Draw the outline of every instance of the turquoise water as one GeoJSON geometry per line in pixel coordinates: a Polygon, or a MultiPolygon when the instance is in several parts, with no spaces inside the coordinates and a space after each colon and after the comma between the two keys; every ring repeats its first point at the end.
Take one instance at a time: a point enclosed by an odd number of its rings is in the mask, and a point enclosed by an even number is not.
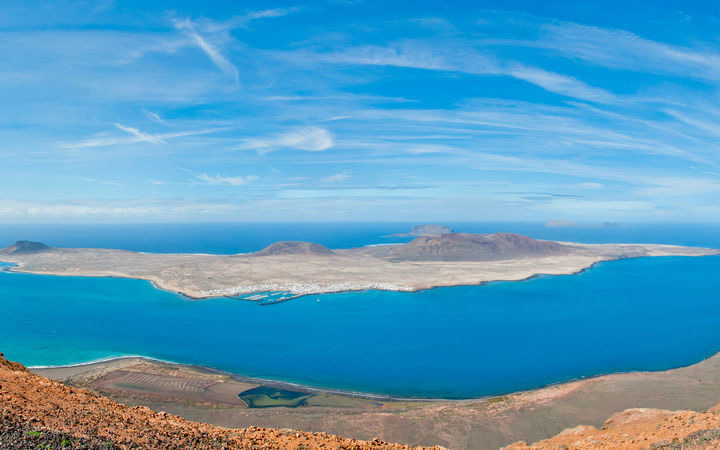
{"type": "Polygon", "coordinates": [[[443,288],[411,293],[369,291],[309,296],[267,307],[226,298],[196,301],[153,288],[148,282],[123,279],[43,276],[0,272],[0,349],[7,357],[29,365],[59,365],[128,354],[139,354],[167,360],[210,366],[240,374],[333,388],[414,397],[462,398],[505,393],[598,374],[635,370],[660,370],[696,363],[720,350],[720,257],[680,258],[637,258],[603,264],[577,275],[542,277],[522,282],[498,282],[483,286],[443,288]]]}

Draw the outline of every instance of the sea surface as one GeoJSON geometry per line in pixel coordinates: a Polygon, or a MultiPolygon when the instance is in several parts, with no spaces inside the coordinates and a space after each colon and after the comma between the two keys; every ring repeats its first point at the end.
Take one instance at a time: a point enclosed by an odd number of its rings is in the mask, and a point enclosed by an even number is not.
{"type": "MultiPolygon", "coordinates": [[[[414,223],[368,223],[319,223],[183,224],[65,225],[27,224],[18,225],[0,224],[0,248],[10,245],[18,240],[39,241],[51,246],[62,247],[109,248],[158,253],[196,253],[231,254],[257,251],[279,240],[299,240],[319,243],[331,248],[346,248],[370,245],[407,242],[412,238],[389,235],[409,232],[414,223]]],[[[614,227],[569,227],[549,228],[539,223],[443,223],[458,232],[489,233],[498,232],[511,232],[523,234],[539,239],[560,240],[588,243],[657,243],[702,246],[713,245],[720,246],[720,225],[677,225],[667,224],[645,225],[622,225],[614,227]]]]}
{"type": "MultiPolygon", "coordinates": [[[[634,259],[602,263],[577,275],[539,277],[520,282],[498,282],[480,286],[447,287],[411,293],[371,291],[308,296],[270,306],[225,298],[194,300],[161,290],[142,280],[31,275],[0,271],[0,353],[27,365],[58,365],[84,362],[122,355],[142,355],[170,361],[208,366],[243,375],[337,389],[408,397],[463,398],[502,394],[600,374],[638,370],[661,370],[693,364],[720,351],[720,257],[671,257],[634,259]]],[[[125,248],[144,251],[233,253],[251,251],[277,239],[313,240],[333,247],[384,244],[388,233],[407,231],[408,224],[323,225],[316,228],[308,224],[300,226],[274,225],[253,240],[251,232],[261,225],[171,226],[172,232],[159,233],[159,225],[124,227],[66,228],[0,228],[0,237],[10,243],[17,239],[41,240],[51,245],[125,248]],[[23,231],[24,235],[8,237],[9,231],[23,231]],[[153,232],[164,239],[153,241],[153,232]]],[[[720,247],[719,227],[689,226],[547,229],[540,225],[510,224],[451,224],[459,231],[518,231],[535,237],[590,242],[657,242],[720,247]]]]}

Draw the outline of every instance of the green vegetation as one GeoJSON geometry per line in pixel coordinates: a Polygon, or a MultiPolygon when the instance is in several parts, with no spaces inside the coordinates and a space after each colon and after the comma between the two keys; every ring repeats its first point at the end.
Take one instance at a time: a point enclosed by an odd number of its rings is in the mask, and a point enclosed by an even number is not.
{"type": "Polygon", "coordinates": [[[251,389],[238,394],[238,397],[246,403],[251,408],[286,407],[294,408],[304,405],[306,401],[314,396],[313,394],[291,391],[263,386],[251,389]]]}
{"type": "Polygon", "coordinates": [[[42,436],[42,433],[38,431],[30,430],[32,431],[26,431],[25,434],[31,436],[42,436]]]}
{"type": "Polygon", "coordinates": [[[487,399],[487,402],[492,404],[493,403],[497,403],[502,402],[508,400],[509,397],[507,395],[503,395],[503,396],[492,397],[487,399]]]}

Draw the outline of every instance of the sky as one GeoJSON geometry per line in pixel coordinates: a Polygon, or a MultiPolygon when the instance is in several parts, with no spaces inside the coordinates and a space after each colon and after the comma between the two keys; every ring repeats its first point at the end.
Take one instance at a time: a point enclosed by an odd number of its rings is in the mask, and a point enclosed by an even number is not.
{"type": "Polygon", "coordinates": [[[277,1],[2,0],[0,7],[0,223],[287,221],[525,221],[570,220],[578,222],[720,222],[720,6],[708,1],[501,1],[445,2],[373,0],[277,1]]]}

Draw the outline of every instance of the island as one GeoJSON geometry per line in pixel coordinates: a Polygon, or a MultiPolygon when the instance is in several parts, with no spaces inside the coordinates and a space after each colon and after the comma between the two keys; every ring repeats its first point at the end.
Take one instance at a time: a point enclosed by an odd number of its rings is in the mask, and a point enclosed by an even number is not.
{"type": "Polygon", "coordinates": [[[547,241],[511,233],[478,234],[464,233],[445,233],[441,234],[424,234],[407,243],[344,249],[330,249],[320,244],[293,241],[277,242],[255,253],[230,255],[188,254],[153,254],[111,249],[55,248],[34,242],[20,241],[0,251],[0,260],[16,264],[7,270],[39,274],[132,278],[149,280],[158,287],[196,298],[233,296],[263,292],[283,292],[292,296],[372,289],[376,290],[411,291],[446,286],[475,285],[493,281],[523,280],[540,274],[553,275],[577,273],[599,262],[638,257],[718,255],[720,251],[713,249],[652,244],[587,244],[547,241]]]}
{"type": "Polygon", "coordinates": [[[416,237],[426,235],[440,235],[444,234],[453,233],[453,230],[449,227],[443,225],[429,224],[415,225],[410,232],[406,233],[398,233],[392,234],[389,236],[406,237],[416,237]]]}

